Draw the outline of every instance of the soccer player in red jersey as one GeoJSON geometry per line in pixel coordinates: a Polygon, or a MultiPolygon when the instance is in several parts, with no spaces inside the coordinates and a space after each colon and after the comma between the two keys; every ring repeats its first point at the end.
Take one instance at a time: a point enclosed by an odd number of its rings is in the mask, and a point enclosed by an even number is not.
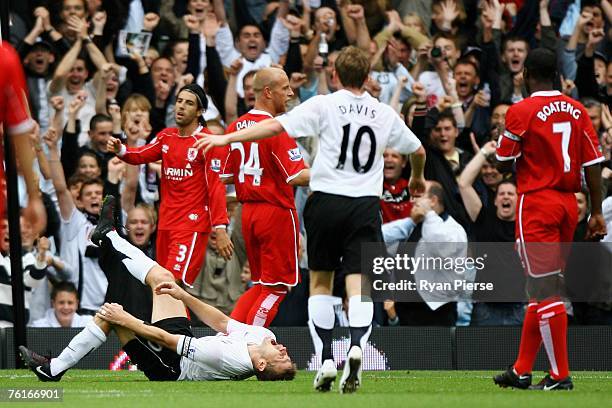
{"type": "Polygon", "coordinates": [[[569,373],[567,351],[567,314],[561,295],[563,269],[565,265],[565,252],[561,246],[572,241],[578,214],[574,193],[581,191],[581,172],[583,168],[590,195],[592,208],[586,239],[599,240],[607,233],[601,207],[601,171],[599,163],[605,160],[599,149],[598,138],[586,110],[580,103],[552,89],[556,74],[556,55],[551,51],[540,48],[531,51],[527,58],[523,75],[531,96],[509,108],[506,117],[506,129],[498,141],[497,156],[502,171],[508,171],[515,159],[519,200],[515,234],[527,276],[527,291],[530,298],[524,321],[518,358],[508,370],[494,378],[494,382],[503,387],[526,388],[548,390],[573,389],[573,384],[569,373]],[[551,367],[549,374],[537,385],[531,386],[531,372],[538,350],[543,342],[551,367]]]}
{"type": "MultiPolygon", "coordinates": [[[[15,149],[17,161],[19,162],[21,171],[25,178],[28,195],[28,205],[23,214],[30,220],[36,233],[41,233],[46,227],[46,212],[43,205],[38,184],[38,177],[33,168],[34,155],[28,137],[29,133],[34,129],[35,123],[32,119],[28,108],[25,79],[21,62],[18,55],[8,42],[2,42],[0,46],[0,69],[2,73],[0,77],[0,124],[4,124],[4,130],[9,133],[15,149]]],[[[0,218],[7,218],[6,184],[4,165],[0,165],[0,218]]],[[[4,151],[0,149],[0,161],[4,160],[4,151]]],[[[0,127],[0,139],[2,136],[2,131],[0,127]]]]}
{"type": "MultiPolygon", "coordinates": [[[[216,231],[218,252],[227,259],[231,257],[233,246],[226,232],[226,226],[229,222],[226,209],[225,188],[218,176],[222,162],[214,151],[204,154],[191,146],[199,138],[201,133],[208,133],[202,115],[207,107],[207,100],[203,89],[194,83],[181,88],[176,98],[175,117],[178,128],[167,128],[161,131],[150,144],[137,148],[127,148],[116,138],[109,138],[108,149],[129,164],[142,164],[162,160],[161,194],[156,249],[156,257],[160,265],[173,272],[175,278],[190,286],[199,273],[205,257],[208,236],[212,225],[216,231]]],[[[219,153],[220,157],[225,157],[225,153],[219,153]]]]}
{"type": "MultiPolygon", "coordinates": [[[[298,257],[299,235],[299,226],[294,198],[293,185],[308,185],[309,175],[296,142],[284,132],[274,137],[254,142],[233,143],[221,177],[234,183],[238,200],[242,203],[242,229],[254,285],[240,297],[231,317],[238,321],[257,326],[269,326],[277,313],[279,305],[287,294],[288,288],[296,285],[299,281],[299,261],[298,257]]],[[[285,112],[287,102],[293,95],[288,78],[283,70],[276,68],[265,68],[258,71],[254,79],[256,97],[255,108],[239,118],[228,127],[227,132],[231,132],[251,126],[259,122],[285,112]]]]}

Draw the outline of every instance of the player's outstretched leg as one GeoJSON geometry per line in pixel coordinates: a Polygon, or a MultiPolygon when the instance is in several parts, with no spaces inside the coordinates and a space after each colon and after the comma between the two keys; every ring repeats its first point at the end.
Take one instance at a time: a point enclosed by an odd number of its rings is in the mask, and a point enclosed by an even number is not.
{"type": "Polygon", "coordinates": [[[101,248],[101,258],[107,258],[111,257],[124,264],[129,273],[144,284],[148,273],[153,267],[158,266],[157,262],[149,258],[141,251],[118,234],[115,213],[115,197],[111,195],[106,196],[101,209],[98,223],[91,235],[91,241],[101,248]]]}
{"type": "Polygon", "coordinates": [[[97,318],[95,318],[87,324],[84,329],[75,336],[57,358],[48,359],[39,355],[23,346],[19,347],[21,355],[26,364],[37,376],[43,382],[58,382],[67,370],[75,365],[84,357],[91,352],[96,349],[106,341],[106,335],[110,328],[108,324],[97,318]],[[102,328],[106,328],[106,333],[102,328]]]}
{"type": "Polygon", "coordinates": [[[315,350],[317,357],[321,359],[322,365],[315,377],[313,385],[316,390],[323,392],[330,391],[337,374],[336,366],[333,360],[332,347],[332,332],[335,320],[335,316],[333,307],[334,299],[331,295],[325,294],[316,294],[317,292],[313,290],[313,279],[321,273],[311,273],[311,295],[308,301],[308,305],[309,319],[308,323],[315,350]]]}

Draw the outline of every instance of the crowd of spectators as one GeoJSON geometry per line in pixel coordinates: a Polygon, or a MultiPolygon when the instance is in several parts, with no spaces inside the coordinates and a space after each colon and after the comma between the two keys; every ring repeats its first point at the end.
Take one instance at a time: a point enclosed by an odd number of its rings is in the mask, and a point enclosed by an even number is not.
{"type": "MultiPolygon", "coordinates": [[[[607,160],[602,172],[605,181],[612,177],[609,167],[612,149],[612,1],[604,0],[173,0],[36,0],[11,3],[11,40],[22,59],[29,93],[29,106],[38,125],[30,137],[49,220],[42,236],[33,238],[22,221],[22,240],[30,324],[76,327],[101,306],[109,293],[128,292],[136,315],[144,319],[151,310],[141,309],[150,293],[135,281],[116,286],[98,264],[96,248],[87,245],[87,235],[96,223],[103,196],[112,193],[120,198],[129,240],[153,258],[160,164],[130,166],[114,157],[105,147],[109,136],[117,137],[130,147],[149,143],[161,129],[175,126],[173,113],[177,89],[193,81],[204,87],[208,96],[207,125],[214,134],[223,134],[229,124],[254,106],[253,78],[259,68],[279,65],[287,72],[295,97],[289,104],[293,107],[313,96],[335,91],[339,86],[332,74],[336,53],[347,44],[360,47],[371,55],[371,76],[366,89],[373,96],[393,107],[426,147],[427,204],[413,205],[408,190],[409,166],[405,157],[390,149],[385,152],[384,191],[381,201],[385,236],[394,241],[431,242],[446,240],[481,242],[513,242],[518,194],[511,174],[499,174],[492,160],[508,107],[528,96],[522,73],[527,53],[534,47],[550,48],[558,57],[558,89],[586,106],[607,160]]],[[[520,324],[523,304],[515,302],[453,302],[433,308],[426,303],[396,303],[390,301],[377,304],[375,316],[377,325],[472,324],[520,324]]],[[[205,265],[191,293],[229,312],[249,281],[240,224],[240,208],[228,189],[229,230],[236,251],[231,261],[215,256],[215,237],[210,238],[205,265]]],[[[307,274],[304,270],[302,283],[292,290],[279,311],[277,324],[306,325],[307,274]]],[[[612,299],[607,303],[580,305],[577,323],[612,324],[612,299]]],[[[306,157],[313,161],[317,148],[312,138],[297,139],[306,157]]],[[[584,194],[578,193],[580,220],[584,224],[589,211],[584,194]]],[[[5,224],[0,224],[0,250],[6,258],[8,245],[5,224]]],[[[604,214],[611,223],[612,202],[605,183],[604,214]]],[[[307,190],[297,193],[299,217],[307,190]]],[[[338,293],[338,321],[342,322],[342,293],[338,293]]],[[[12,314],[0,314],[0,321],[10,325],[12,314]]],[[[8,261],[0,265],[10,277],[8,261]]],[[[0,311],[11,311],[3,299],[0,311]]],[[[27,200],[25,193],[19,200],[24,207],[27,200]]]]}

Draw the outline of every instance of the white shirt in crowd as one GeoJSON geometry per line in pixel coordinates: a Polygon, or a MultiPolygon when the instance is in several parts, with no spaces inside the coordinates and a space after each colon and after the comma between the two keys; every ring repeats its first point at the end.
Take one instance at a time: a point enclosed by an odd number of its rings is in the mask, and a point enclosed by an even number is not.
{"type": "MultiPolygon", "coordinates": [[[[415,251],[414,257],[433,258],[465,258],[467,254],[467,235],[463,227],[449,215],[445,215],[445,219],[431,210],[425,216],[422,226],[422,238],[418,241],[415,251]]],[[[423,280],[429,283],[452,283],[456,280],[466,279],[473,282],[473,277],[469,273],[460,274],[454,270],[443,269],[439,270],[416,268],[414,278],[420,295],[432,310],[436,310],[448,302],[462,299],[466,296],[461,290],[452,290],[448,291],[436,290],[429,292],[422,290],[419,281],[423,280]]],[[[410,217],[386,223],[382,225],[383,240],[388,244],[404,241],[409,238],[416,225],[410,217]]]]}
{"type": "Polygon", "coordinates": [[[108,283],[106,276],[100,267],[96,258],[90,258],[85,256],[86,247],[92,243],[89,240],[90,232],[94,229],[94,225],[90,222],[82,212],[74,208],[69,220],[62,219],[60,231],[61,240],[62,244],[61,249],[60,258],[70,265],[74,273],[70,281],[74,283],[77,288],[79,287],[79,254],[82,262],[82,272],[83,280],[80,307],[84,309],[93,310],[97,310],[103,305],[108,283]]]}
{"type": "MultiPolygon", "coordinates": [[[[47,309],[43,317],[33,322],[29,327],[50,328],[57,328],[61,327],[61,326],[55,314],[55,310],[51,308],[47,309]]],[[[82,316],[76,313],[74,313],[70,327],[74,328],[81,327],[85,327],[93,318],[93,316],[85,315],[82,316]]]]}
{"type": "Polygon", "coordinates": [[[223,66],[229,68],[235,59],[241,59],[243,66],[237,78],[237,92],[240,97],[244,97],[243,80],[245,74],[252,70],[256,70],[267,67],[274,63],[278,63],[281,56],[287,53],[289,46],[289,32],[279,19],[276,19],[271,31],[269,46],[255,61],[246,60],[234,46],[234,37],[228,24],[226,24],[219,29],[216,35],[216,48],[223,66]]]}
{"type": "Polygon", "coordinates": [[[219,334],[215,336],[209,336],[198,338],[182,336],[178,342],[176,353],[183,356],[180,363],[181,371],[178,380],[198,381],[217,380],[234,380],[248,378],[256,373],[248,350],[248,345],[259,345],[268,337],[276,340],[274,333],[264,327],[247,325],[238,323],[233,330],[228,324],[228,334],[219,334]]]}
{"type": "Polygon", "coordinates": [[[347,90],[340,90],[331,94],[312,97],[289,112],[276,118],[291,137],[319,136],[319,148],[311,169],[310,190],[352,197],[381,196],[383,184],[383,153],[386,147],[391,147],[403,154],[410,154],[417,150],[422,144],[390,106],[381,103],[366,92],[358,96],[347,90]]]}

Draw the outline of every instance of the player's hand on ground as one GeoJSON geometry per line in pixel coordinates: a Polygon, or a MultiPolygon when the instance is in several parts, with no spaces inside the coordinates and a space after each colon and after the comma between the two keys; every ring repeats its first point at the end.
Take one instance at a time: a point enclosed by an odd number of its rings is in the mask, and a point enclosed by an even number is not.
{"type": "Polygon", "coordinates": [[[588,226],[586,235],[585,239],[588,241],[600,241],[607,233],[606,223],[604,218],[602,214],[592,214],[588,222],[588,226]]]}
{"type": "Polygon", "coordinates": [[[203,136],[195,142],[192,147],[198,149],[204,149],[205,154],[212,148],[216,146],[224,146],[230,143],[229,142],[228,138],[223,136],[206,134],[205,133],[201,133],[197,135],[203,136]]]}
{"type": "Polygon", "coordinates": [[[167,282],[163,282],[159,284],[155,287],[154,291],[156,295],[162,295],[166,294],[171,296],[176,299],[182,301],[186,293],[175,281],[169,281],[167,282]]]}
{"type": "Polygon", "coordinates": [[[234,247],[228,234],[226,230],[221,228],[217,228],[215,232],[216,232],[216,252],[226,260],[229,260],[232,256],[234,247]]]}
{"type": "Polygon", "coordinates": [[[122,143],[121,142],[118,138],[110,137],[107,142],[107,151],[110,152],[117,154],[121,151],[121,147],[122,143]]]}
{"type": "Polygon", "coordinates": [[[411,197],[418,197],[422,196],[425,192],[426,188],[425,179],[423,178],[415,178],[411,177],[409,181],[409,190],[411,197]]]}
{"type": "Polygon", "coordinates": [[[105,303],[99,310],[96,315],[99,318],[113,324],[121,326],[124,326],[130,315],[125,311],[124,311],[122,306],[116,303],[105,303]]]}

